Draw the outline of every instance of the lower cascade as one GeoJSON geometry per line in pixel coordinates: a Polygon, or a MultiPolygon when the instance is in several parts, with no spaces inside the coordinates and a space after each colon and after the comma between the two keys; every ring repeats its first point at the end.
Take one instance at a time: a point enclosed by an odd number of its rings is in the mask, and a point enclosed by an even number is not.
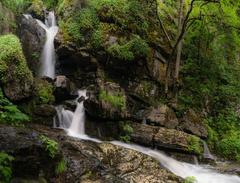
{"type": "MultiPolygon", "coordinates": [[[[176,175],[183,178],[192,177],[196,178],[197,183],[240,183],[240,179],[238,176],[223,174],[221,174],[210,168],[203,165],[195,165],[178,161],[168,156],[161,151],[155,150],[137,145],[133,144],[129,144],[118,141],[112,141],[109,143],[120,146],[137,151],[152,157],[159,161],[161,164],[163,166],[176,175]]],[[[86,98],[86,90],[78,90],[78,98],[76,99],[77,105],[76,109],[74,113],[69,110],[65,110],[63,106],[56,106],[57,113],[57,117],[56,115],[54,122],[54,127],[63,128],[67,133],[70,136],[86,140],[94,141],[95,142],[100,143],[103,141],[93,138],[89,137],[85,132],[85,112],[83,104],[84,100],[79,101],[82,97],[86,98]]]]}

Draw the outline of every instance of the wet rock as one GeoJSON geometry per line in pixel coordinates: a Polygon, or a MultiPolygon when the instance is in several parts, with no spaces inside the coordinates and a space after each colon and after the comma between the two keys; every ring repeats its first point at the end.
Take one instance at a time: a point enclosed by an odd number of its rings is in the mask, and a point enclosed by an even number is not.
{"type": "Polygon", "coordinates": [[[173,110],[167,106],[166,105],[162,105],[156,108],[150,108],[147,113],[145,117],[148,124],[152,124],[157,126],[161,126],[172,129],[176,128],[178,124],[178,120],[173,110]]]}
{"type": "Polygon", "coordinates": [[[91,117],[101,119],[117,120],[124,119],[129,117],[129,114],[127,113],[126,100],[126,96],[124,91],[118,84],[110,82],[107,82],[100,86],[100,89],[99,87],[95,87],[90,93],[89,91],[89,96],[87,100],[84,101],[84,106],[87,112],[91,117]]]}
{"type": "Polygon", "coordinates": [[[98,143],[76,139],[62,135],[62,133],[55,133],[46,129],[48,128],[42,129],[38,127],[36,128],[42,132],[40,133],[45,133],[54,138],[59,139],[61,144],[62,150],[68,163],[67,170],[63,176],[59,180],[64,183],[81,182],[119,183],[129,183],[133,182],[144,183],[180,183],[184,181],[182,179],[174,175],[166,169],[162,168],[158,161],[148,156],[136,151],[124,148],[120,146],[107,143],[98,143]]]}
{"type": "Polygon", "coordinates": [[[73,99],[77,97],[78,96],[77,92],[77,88],[75,86],[66,76],[60,75],[58,76],[56,76],[54,84],[55,85],[55,89],[54,93],[55,97],[57,103],[68,99],[73,99]]]}
{"type": "Polygon", "coordinates": [[[27,129],[21,128],[17,128],[5,126],[0,125],[0,150],[6,152],[14,157],[13,166],[13,178],[23,178],[38,179],[39,175],[43,174],[48,181],[50,178],[55,176],[55,168],[58,162],[61,158],[61,156],[58,152],[55,157],[51,158],[48,153],[45,149],[45,147],[39,139],[39,134],[35,131],[27,129]]]}
{"type": "Polygon", "coordinates": [[[190,140],[193,136],[184,132],[173,129],[168,129],[163,127],[159,127],[142,124],[136,123],[132,123],[131,126],[133,129],[133,133],[129,136],[131,137],[131,141],[145,146],[158,148],[158,149],[176,152],[179,152],[191,154],[195,154],[195,152],[192,152],[188,147],[192,145],[191,144],[190,140]]]}
{"type": "Polygon", "coordinates": [[[77,106],[77,102],[74,100],[65,100],[63,103],[63,104],[65,107],[65,108],[70,110],[73,111],[75,110],[77,106]]]}
{"type": "Polygon", "coordinates": [[[132,127],[134,131],[133,132],[130,136],[131,137],[131,141],[145,146],[152,147],[154,146],[154,136],[157,132],[158,131],[158,127],[155,127],[147,125],[134,123],[130,125],[132,127]]]}
{"type": "Polygon", "coordinates": [[[21,17],[20,24],[20,38],[22,43],[24,54],[26,57],[29,68],[33,71],[36,76],[38,72],[40,65],[40,57],[43,45],[44,45],[46,33],[44,29],[40,26],[38,24],[36,20],[34,19],[29,15],[24,15],[21,17]]]}
{"type": "Polygon", "coordinates": [[[204,125],[202,117],[195,112],[195,111],[191,109],[187,111],[187,112],[184,116],[179,125],[179,127],[185,131],[185,132],[193,134],[205,139],[207,138],[208,134],[206,126],[204,125]]]}
{"type": "Polygon", "coordinates": [[[34,108],[34,113],[37,115],[44,117],[52,117],[56,115],[56,111],[54,106],[53,105],[45,104],[41,104],[43,105],[39,105],[34,108]]]}

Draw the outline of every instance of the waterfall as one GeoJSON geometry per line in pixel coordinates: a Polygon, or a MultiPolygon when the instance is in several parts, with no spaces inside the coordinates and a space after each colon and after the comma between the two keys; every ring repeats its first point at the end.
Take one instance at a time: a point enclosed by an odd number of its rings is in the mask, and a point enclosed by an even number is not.
{"type": "MultiPolygon", "coordinates": [[[[109,143],[137,151],[152,157],[159,161],[161,165],[176,175],[185,178],[192,176],[196,178],[197,183],[240,183],[240,179],[238,176],[223,174],[221,174],[208,167],[199,165],[197,164],[195,165],[178,161],[166,155],[162,152],[148,148],[133,144],[127,144],[122,142],[116,141],[112,141],[109,143]]],[[[61,106],[57,107],[58,123],[61,128],[65,129],[68,135],[78,138],[86,140],[95,141],[93,142],[101,143],[102,141],[90,137],[85,134],[84,126],[85,120],[85,113],[83,103],[83,101],[77,102],[82,97],[86,97],[86,90],[80,90],[78,93],[79,95],[77,99],[76,98],[77,106],[75,112],[73,113],[70,111],[66,110],[61,106]]],[[[210,154],[209,150],[208,153],[206,154],[210,154]]]]}
{"type": "Polygon", "coordinates": [[[42,51],[40,61],[41,59],[41,65],[39,75],[42,76],[46,76],[52,78],[56,77],[55,76],[55,64],[56,60],[55,56],[54,39],[58,32],[58,28],[56,24],[56,19],[54,13],[55,12],[49,12],[49,13],[45,20],[45,24],[39,20],[36,20],[39,25],[46,31],[46,39],[45,44],[42,51]]]}
{"type": "Polygon", "coordinates": [[[205,141],[201,141],[203,142],[204,150],[203,157],[207,159],[214,160],[215,159],[213,155],[211,153],[206,142],[205,141]]]}

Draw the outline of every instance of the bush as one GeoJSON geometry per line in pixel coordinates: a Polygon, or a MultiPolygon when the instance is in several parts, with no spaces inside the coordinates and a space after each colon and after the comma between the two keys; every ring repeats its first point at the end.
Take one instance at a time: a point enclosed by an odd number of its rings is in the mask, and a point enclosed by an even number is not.
{"type": "Polygon", "coordinates": [[[133,129],[129,124],[129,122],[120,122],[119,126],[120,128],[120,134],[119,138],[121,141],[125,141],[123,142],[129,143],[131,139],[130,135],[133,133],[133,129]]]}
{"type": "Polygon", "coordinates": [[[41,135],[40,138],[41,141],[45,147],[45,150],[50,154],[48,155],[52,158],[54,158],[58,151],[58,143],[55,141],[43,135],[41,135]]]}
{"type": "Polygon", "coordinates": [[[223,157],[233,160],[237,160],[240,161],[240,134],[239,130],[237,131],[230,131],[226,133],[225,134],[218,144],[217,149],[218,149],[218,153],[219,151],[223,157]]]}
{"type": "Polygon", "coordinates": [[[1,89],[0,90],[0,123],[5,123],[12,124],[16,125],[21,123],[24,122],[29,121],[29,117],[25,114],[20,111],[17,107],[18,106],[13,105],[9,100],[5,98],[1,89]]]}
{"type": "Polygon", "coordinates": [[[186,178],[185,177],[184,183],[197,183],[197,181],[195,177],[191,176],[186,178]]]}
{"type": "Polygon", "coordinates": [[[99,96],[99,100],[105,101],[106,102],[110,104],[115,108],[122,110],[124,110],[126,107],[126,100],[124,96],[125,95],[119,94],[121,93],[115,94],[110,94],[103,90],[101,90],[99,96]]]}
{"type": "Polygon", "coordinates": [[[3,152],[0,152],[0,182],[5,183],[6,183],[10,182],[12,175],[11,163],[14,159],[13,157],[3,152]]]}
{"type": "Polygon", "coordinates": [[[199,154],[199,155],[203,153],[203,147],[201,141],[199,137],[195,136],[193,136],[193,135],[189,137],[188,140],[188,151],[194,153],[199,154]]]}

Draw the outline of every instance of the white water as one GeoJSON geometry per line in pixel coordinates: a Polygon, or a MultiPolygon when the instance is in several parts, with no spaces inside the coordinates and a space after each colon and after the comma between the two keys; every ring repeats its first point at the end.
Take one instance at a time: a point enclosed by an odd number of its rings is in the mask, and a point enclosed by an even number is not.
{"type": "Polygon", "coordinates": [[[36,20],[41,27],[46,31],[46,39],[45,44],[42,51],[41,56],[41,65],[39,75],[42,76],[48,76],[46,77],[54,78],[55,76],[55,63],[56,61],[54,43],[54,39],[58,32],[58,27],[56,24],[56,19],[54,13],[55,12],[49,12],[49,15],[46,17],[45,24],[39,20],[36,20]]]}
{"type": "Polygon", "coordinates": [[[214,160],[215,158],[211,153],[206,142],[204,141],[202,141],[204,146],[204,152],[203,156],[204,158],[214,160]]]}
{"type": "MultiPolygon", "coordinates": [[[[240,177],[231,175],[221,174],[209,168],[202,166],[198,165],[194,165],[178,161],[170,157],[159,151],[148,148],[133,144],[127,144],[122,142],[116,141],[109,142],[110,143],[140,152],[156,159],[166,168],[173,173],[183,178],[194,176],[198,183],[240,183],[240,177]]],[[[94,141],[101,144],[101,141],[90,137],[85,134],[84,126],[85,120],[85,113],[83,104],[83,100],[82,102],[78,103],[77,107],[72,117],[69,118],[67,110],[61,109],[62,113],[60,116],[62,115],[60,124],[64,124],[67,123],[67,125],[59,126],[65,129],[70,136],[86,140],[94,141]],[[67,128],[64,126],[68,126],[69,122],[69,119],[72,119],[70,127],[67,128]]],[[[86,97],[86,90],[81,90],[83,91],[79,91],[79,98],[82,96],[86,97]]],[[[58,111],[58,115],[60,114],[58,111]]]]}

